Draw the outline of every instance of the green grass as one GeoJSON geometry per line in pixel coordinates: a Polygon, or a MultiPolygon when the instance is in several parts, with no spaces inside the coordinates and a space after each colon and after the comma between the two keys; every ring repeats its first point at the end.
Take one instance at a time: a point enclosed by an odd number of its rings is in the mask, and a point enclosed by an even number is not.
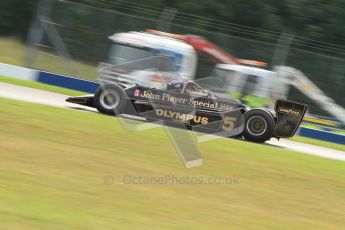
{"type": "Polygon", "coordinates": [[[322,128],[320,126],[308,123],[303,123],[300,125],[306,128],[310,128],[313,129],[322,130],[322,128]]]}
{"type": "Polygon", "coordinates": [[[341,135],[345,135],[345,130],[335,130],[334,132],[341,135]]]}
{"type": "MultiPolygon", "coordinates": [[[[97,65],[93,65],[85,63],[78,61],[71,61],[69,64],[73,66],[75,70],[72,72],[61,58],[57,56],[57,52],[53,51],[49,53],[40,51],[41,52],[36,53],[33,65],[33,68],[44,70],[51,72],[80,78],[90,80],[96,80],[96,75],[97,65]]],[[[1,49],[0,56],[0,63],[4,63],[13,65],[22,66],[25,64],[24,61],[26,57],[27,48],[26,45],[21,42],[16,38],[10,37],[0,37],[0,45],[1,49]]]]}
{"type": "Polygon", "coordinates": [[[203,167],[188,169],[183,167],[165,133],[162,128],[140,132],[129,132],[123,129],[116,118],[105,116],[100,114],[33,104],[0,98],[0,157],[0,229],[140,229],[294,229],[342,229],[345,224],[345,162],[338,161],[301,154],[265,145],[260,145],[229,139],[222,139],[198,145],[205,161],[203,167]],[[125,184],[121,179],[126,175],[156,177],[171,175],[178,177],[197,177],[206,178],[214,176],[222,178],[235,175],[239,180],[239,184],[226,185],[150,184],[125,184]],[[105,185],[103,179],[105,175],[112,175],[115,182],[111,185],[105,185]]]}
{"type": "Polygon", "coordinates": [[[50,85],[42,83],[31,81],[19,79],[16,79],[8,77],[0,76],[0,82],[8,83],[32,88],[37,89],[63,94],[73,96],[78,96],[87,94],[88,93],[72,90],[60,87],[50,85]]]}

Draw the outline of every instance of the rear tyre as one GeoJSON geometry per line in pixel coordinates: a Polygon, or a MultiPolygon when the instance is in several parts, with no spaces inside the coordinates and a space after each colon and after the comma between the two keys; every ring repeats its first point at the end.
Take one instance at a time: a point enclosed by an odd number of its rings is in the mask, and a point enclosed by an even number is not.
{"type": "Polygon", "coordinates": [[[122,113],[126,104],[126,97],[124,92],[121,87],[111,84],[104,84],[99,87],[96,92],[94,96],[94,104],[98,111],[105,114],[112,115],[117,115],[122,113]]]}
{"type": "Polygon", "coordinates": [[[268,112],[264,110],[254,109],[256,110],[251,110],[245,113],[244,116],[245,121],[245,125],[243,133],[243,136],[246,140],[259,143],[262,143],[268,140],[273,136],[275,127],[275,124],[273,116],[268,112]]]}

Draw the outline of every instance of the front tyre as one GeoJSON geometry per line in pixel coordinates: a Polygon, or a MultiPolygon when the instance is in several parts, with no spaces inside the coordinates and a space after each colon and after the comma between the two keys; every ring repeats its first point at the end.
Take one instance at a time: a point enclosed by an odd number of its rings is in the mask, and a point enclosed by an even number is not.
{"type": "Polygon", "coordinates": [[[104,84],[99,87],[96,92],[94,96],[94,104],[98,111],[105,114],[112,115],[116,115],[121,114],[124,109],[126,102],[126,97],[124,92],[121,87],[111,84],[104,84]]]}
{"type": "Polygon", "coordinates": [[[243,136],[246,140],[259,143],[262,143],[268,140],[273,136],[275,127],[275,124],[273,116],[268,112],[264,110],[256,109],[248,111],[244,114],[245,124],[244,130],[243,132],[243,136]]]}

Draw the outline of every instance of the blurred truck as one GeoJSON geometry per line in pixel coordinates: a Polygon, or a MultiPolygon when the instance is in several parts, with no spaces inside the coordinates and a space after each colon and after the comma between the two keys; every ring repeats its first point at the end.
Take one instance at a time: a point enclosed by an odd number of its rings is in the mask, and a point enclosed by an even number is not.
{"type": "Polygon", "coordinates": [[[267,64],[262,62],[250,60],[240,59],[234,57],[203,37],[194,35],[182,35],[169,33],[153,30],[148,30],[145,32],[132,32],[116,33],[109,37],[113,42],[109,56],[109,63],[105,64],[101,64],[99,72],[103,76],[109,74],[120,76],[126,75],[126,80],[137,81],[154,83],[160,82],[162,78],[171,78],[175,74],[187,80],[197,80],[196,71],[198,64],[198,55],[202,54],[216,64],[211,75],[224,83],[220,86],[219,84],[212,86],[211,80],[207,88],[223,96],[230,96],[243,102],[252,107],[267,107],[273,104],[277,99],[286,99],[290,86],[294,86],[302,93],[314,101],[322,108],[343,123],[345,123],[345,110],[328,97],[311,81],[300,71],[291,67],[281,66],[274,67],[273,71],[265,69],[267,64]],[[157,68],[150,70],[153,64],[145,62],[158,56],[167,57],[171,61],[170,65],[159,65],[157,68]],[[120,67],[126,66],[126,62],[129,67],[130,71],[120,67]],[[135,72],[131,63],[141,63],[135,66],[135,72]],[[157,75],[157,69],[162,74],[157,75]],[[164,70],[164,66],[168,68],[164,70]]]}

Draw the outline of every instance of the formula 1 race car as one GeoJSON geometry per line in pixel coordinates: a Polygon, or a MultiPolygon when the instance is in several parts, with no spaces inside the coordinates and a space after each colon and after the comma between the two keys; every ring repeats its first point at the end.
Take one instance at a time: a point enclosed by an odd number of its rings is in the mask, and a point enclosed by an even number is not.
{"type": "Polygon", "coordinates": [[[128,114],[144,118],[148,121],[153,122],[159,121],[169,125],[178,125],[190,130],[229,137],[242,137],[247,140],[255,142],[264,142],[273,137],[280,138],[284,138],[293,136],[299,126],[307,108],[307,105],[285,100],[278,100],[275,105],[275,111],[270,111],[264,108],[257,108],[251,109],[240,101],[226,98],[222,98],[204,89],[192,81],[185,82],[173,79],[162,89],[147,87],[135,84],[129,86],[119,83],[104,84],[99,87],[94,95],[90,95],[74,97],[70,97],[65,101],[97,108],[102,113],[112,115],[128,114]]]}

